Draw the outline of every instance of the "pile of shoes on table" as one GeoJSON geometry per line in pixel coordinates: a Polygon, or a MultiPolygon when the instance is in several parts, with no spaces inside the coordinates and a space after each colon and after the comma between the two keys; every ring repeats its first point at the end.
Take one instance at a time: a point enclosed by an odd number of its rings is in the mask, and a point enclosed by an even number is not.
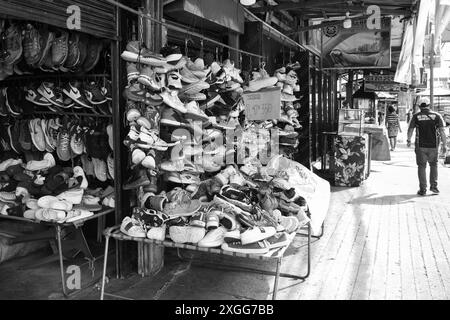
{"type": "Polygon", "coordinates": [[[90,189],[88,179],[84,171],[80,166],[70,167],[57,166],[52,153],[46,153],[43,160],[31,160],[24,164],[21,158],[5,153],[0,164],[0,214],[21,217],[40,221],[61,222],[71,222],[91,216],[105,207],[114,207],[114,189],[110,186],[103,188],[90,189]]]}
{"type": "Polygon", "coordinates": [[[178,47],[166,47],[158,54],[150,51],[138,42],[129,42],[121,56],[127,63],[128,84],[123,93],[127,101],[125,115],[128,129],[124,144],[129,150],[130,161],[129,179],[124,186],[124,190],[136,190],[139,197],[138,203],[123,220],[120,229],[125,235],[161,241],[168,239],[174,242],[194,244],[203,247],[219,247],[227,251],[261,254],[288,244],[288,236],[309,222],[308,207],[304,200],[289,183],[283,170],[269,173],[259,159],[257,152],[266,152],[271,140],[270,129],[276,130],[281,139],[281,146],[296,147],[299,125],[295,92],[300,91],[294,65],[278,70],[271,78],[262,66],[253,72],[251,80],[245,83],[240,72],[228,58],[221,64],[215,61],[206,66],[202,58],[190,59],[182,55],[178,47]],[[244,91],[255,91],[279,85],[282,89],[282,113],[280,119],[265,121],[246,121],[244,114],[245,107],[242,97],[244,91]],[[244,150],[244,161],[237,166],[240,150],[244,150]],[[233,139],[229,139],[228,132],[233,132],[233,139]],[[252,152],[256,145],[256,154],[252,152]],[[261,146],[255,141],[262,141],[261,146]]]}

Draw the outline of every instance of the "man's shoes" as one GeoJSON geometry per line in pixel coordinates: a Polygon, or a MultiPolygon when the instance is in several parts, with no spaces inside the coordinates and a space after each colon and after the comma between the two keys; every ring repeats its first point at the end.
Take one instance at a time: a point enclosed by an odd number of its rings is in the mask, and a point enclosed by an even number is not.
{"type": "Polygon", "coordinates": [[[425,196],[427,191],[425,190],[420,189],[417,193],[418,195],[425,196]]]}
{"type": "Polygon", "coordinates": [[[430,187],[430,191],[434,193],[435,194],[439,194],[440,192],[438,188],[436,187],[430,187]]]}

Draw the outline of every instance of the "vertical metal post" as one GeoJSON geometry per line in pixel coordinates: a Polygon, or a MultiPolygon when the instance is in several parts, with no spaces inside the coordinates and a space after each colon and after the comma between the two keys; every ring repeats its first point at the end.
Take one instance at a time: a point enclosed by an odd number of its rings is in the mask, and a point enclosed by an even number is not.
{"type": "Polygon", "coordinates": [[[104,296],[105,282],[107,266],[109,244],[109,240],[110,238],[108,234],[106,237],[105,249],[104,260],[102,279],[101,292],[100,300],[104,300],[104,296]]]}
{"type": "Polygon", "coordinates": [[[435,54],[434,50],[435,42],[434,36],[434,32],[433,30],[431,36],[430,55],[430,109],[433,110],[434,110],[434,54],[435,54]]]}
{"type": "Polygon", "coordinates": [[[67,293],[65,279],[64,273],[63,252],[61,236],[61,226],[57,225],[56,228],[57,237],[58,249],[59,258],[60,266],[61,277],[63,293],[65,297],[67,297],[67,293]]]}

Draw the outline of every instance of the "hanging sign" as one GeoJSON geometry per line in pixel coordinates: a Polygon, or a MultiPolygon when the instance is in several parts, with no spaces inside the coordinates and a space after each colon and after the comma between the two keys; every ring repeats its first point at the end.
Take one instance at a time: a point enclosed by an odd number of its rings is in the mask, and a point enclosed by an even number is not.
{"type": "Polygon", "coordinates": [[[378,91],[397,92],[401,91],[402,87],[404,87],[400,83],[394,82],[394,75],[369,75],[364,77],[364,91],[378,91]]]}
{"type": "Polygon", "coordinates": [[[245,105],[245,109],[246,119],[251,120],[264,120],[279,119],[281,115],[281,87],[272,87],[270,88],[265,88],[255,92],[244,92],[243,96],[243,100],[245,105]]]}
{"type": "Polygon", "coordinates": [[[387,68],[391,68],[391,18],[385,17],[372,26],[367,19],[352,20],[351,25],[344,26],[340,24],[329,27],[324,27],[322,31],[321,51],[322,55],[322,64],[324,69],[348,69],[387,68]]]}

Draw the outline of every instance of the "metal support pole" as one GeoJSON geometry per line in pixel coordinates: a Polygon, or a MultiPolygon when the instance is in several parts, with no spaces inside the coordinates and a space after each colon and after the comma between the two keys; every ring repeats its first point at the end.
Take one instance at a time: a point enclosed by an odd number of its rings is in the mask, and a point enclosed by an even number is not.
{"type": "Polygon", "coordinates": [[[281,262],[282,258],[278,258],[277,261],[276,273],[274,282],[274,286],[273,291],[272,300],[276,300],[278,288],[279,277],[280,275],[281,262]]]}
{"type": "Polygon", "coordinates": [[[108,255],[109,241],[110,237],[106,235],[105,248],[104,261],[102,278],[101,293],[100,299],[103,300],[104,300],[104,294],[105,282],[107,265],[108,255]]]}
{"type": "Polygon", "coordinates": [[[61,226],[57,225],[56,227],[57,235],[58,250],[59,254],[60,266],[61,277],[63,292],[64,296],[67,297],[67,293],[65,280],[64,271],[63,255],[62,250],[63,252],[61,237],[61,226]]]}

